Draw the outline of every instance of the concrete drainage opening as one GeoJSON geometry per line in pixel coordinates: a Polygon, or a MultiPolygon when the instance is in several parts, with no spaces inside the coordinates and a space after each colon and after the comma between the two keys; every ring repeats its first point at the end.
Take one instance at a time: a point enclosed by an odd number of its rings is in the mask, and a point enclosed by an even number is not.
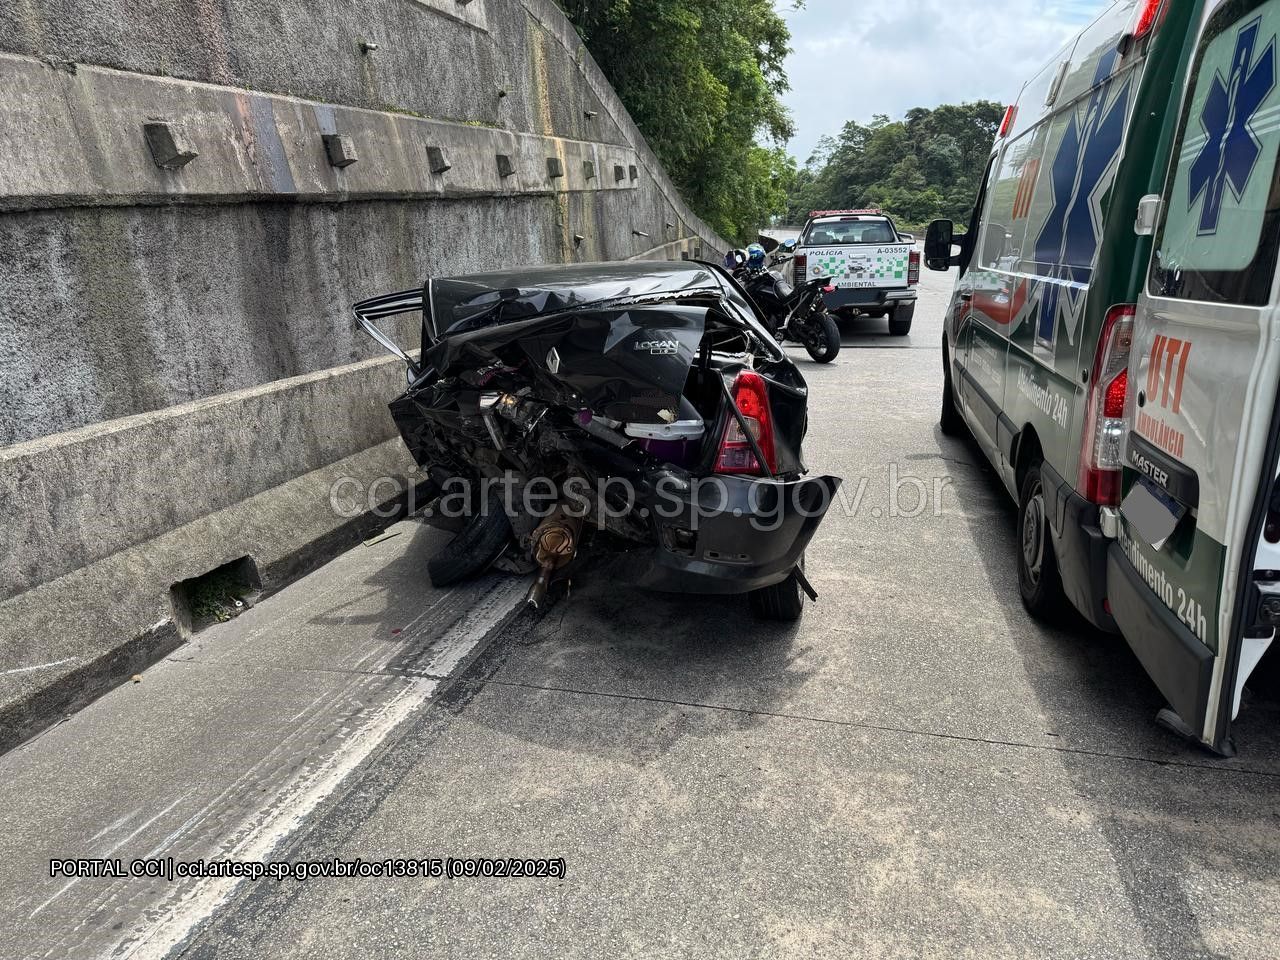
{"type": "Polygon", "coordinates": [[[176,583],[171,588],[172,601],[179,627],[186,633],[197,633],[211,625],[229,620],[250,608],[261,593],[261,581],[256,565],[251,557],[243,557],[223,565],[201,576],[176,583]]]}

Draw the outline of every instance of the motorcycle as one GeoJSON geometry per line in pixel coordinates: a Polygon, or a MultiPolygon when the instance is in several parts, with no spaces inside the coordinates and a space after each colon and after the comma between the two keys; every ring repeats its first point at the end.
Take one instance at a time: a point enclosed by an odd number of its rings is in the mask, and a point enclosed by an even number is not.
{"type": "Polygon", "coordinates": [[[838,477],[808,477],[800,452],[807,425],[807,385],[739,286],[716,265],[684,261],[668,263],[614,263],[540,267],[428,280],[424,288],[364,300],[353,307],[358,325],[406,365],[408,388],[389,405],[402,438],[434,488],[429,521],[456,534],[428,564],[428,573],[437,588],[457,583],[493,567],[534,577],[527,601],[535,609],[575,575],[599,575],[642,588],[681,593],[747,595],[751,610],[762,619],[795,620],[815,594],[804,575],[804,552],[841,485],[838,477]],[[415,359],[376,326],[374,321],[408,313],[421,314],[422,353],[415,359]]]}
{"type": "Polygon", "coordinates": [[[766,316],[772,332],[780,342],[792,341],[803,345],[814,362],[825,364],[834,361],[841,350],[841,335],[838,325],[825,306],[821,295],[830,287],[830,278],[814,278],[794,287],[774,268],[790,261],[796,242],[788,241],[780,245],[776,241],[762,237],[761,242],[767,240],[775,247],[767,265],[760,269],[752,269],[739,251],[734,275],[766,316]]]}

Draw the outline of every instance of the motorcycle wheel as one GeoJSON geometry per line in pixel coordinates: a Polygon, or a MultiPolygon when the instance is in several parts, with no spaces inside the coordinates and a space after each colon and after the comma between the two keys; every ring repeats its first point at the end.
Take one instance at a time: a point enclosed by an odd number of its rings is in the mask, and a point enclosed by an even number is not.
{"type": "Polygon", "coordinates": [[[823,310],[807,320],[803,342],[811,358],[817,363],[824,364],[832,362],[839,355],[841,347],[841,337],[838,325],[829,312],[823,310]]]}

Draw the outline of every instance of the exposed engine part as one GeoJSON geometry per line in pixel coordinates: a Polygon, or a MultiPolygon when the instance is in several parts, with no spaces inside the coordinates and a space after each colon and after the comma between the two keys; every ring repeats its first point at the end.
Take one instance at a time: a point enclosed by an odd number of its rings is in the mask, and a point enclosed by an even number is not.
{"type": "Polygon", "coordinates": [[[689,420],[658,424],[629,423],[624,429],[627,436],[638,439],[667,440],[701,439],[706,432],[706,423],[701,418],[694,420],[689,420]]]}
{"type": "Polygon", "coordinates": [[[615,429],[608,426],[609,422],[592,414],[590,410],[583,409],[575,416],[575,423],[588,434],[594,438],[618,448],[622,449],[630,445],[631,441],[626,437],[619,434],[615,429]]]}
{"type": "Polygon", "coordinates": [[[495,394],[485,394],[481,399],[479,404],[483,421],[496,450],[500,451],[504,449],[504,444],[495,424],[494,419],[494,407],[500,400],[500,396],[495,394]]]}
{"type": "Polygon", "coordinates": [[[528,436],[541,422],[548,409],[546,404],[527,399],[527,395],[530,391],[526,388],[515,394],[500,394],[495,396],[491,407],[492,411],[518,427],[522,435],[528,436]]]}
{"type": "Polygon", "coordinates": [[[534,560],[538,565],[539,573],[527,596],[527,604],[535,610],[542,608],[552,578],[556,572],[571,563],[577,553],[583,518],[572,516],[560,507],[538,527],[534,534],[534,560]]]}

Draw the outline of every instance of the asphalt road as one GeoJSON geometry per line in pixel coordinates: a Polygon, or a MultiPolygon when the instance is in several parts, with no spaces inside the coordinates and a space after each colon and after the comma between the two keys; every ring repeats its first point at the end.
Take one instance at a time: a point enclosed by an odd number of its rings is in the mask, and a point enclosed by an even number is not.
{"type": "Polygon", "coordinates": [[[0,795],[10,827],[0,839],[0,955],[244,957],[928,957],[1271,958],[1280,954],[1280,742],[1280,706],[1266,695],[1252,699],[1237,728],[1240,757],[1225,762],[1175,740],[1152,723],[1161,699],[1123,643],[1070,622],[1051,629],[1030,620],[1017,600],[1013,507],[974,447],[938,433],[940,319],[952,278],[927,274],[912,336],[888,338],[882,320],[846,324],[845,351],[833,366],[802,365],[812,388],[809,466],[843,477],[859,508],[830,514],[808,556],[808,575],[822,596],[797,627],[761,626],[740,601],[665,598],[589,580],[539,622],[510,616],[521,585],[498,577],[443,595],[425,588],[422,565],[440,536],[418,525],[350,554],[200,640],[28,746],[0,759],[0,795]],[[85,880],[68,885],[47,878],[49,856],[151,856],[307,860],[460,857],[564,858],[565,879],[329,879],[203,883],[85,880]]]}

